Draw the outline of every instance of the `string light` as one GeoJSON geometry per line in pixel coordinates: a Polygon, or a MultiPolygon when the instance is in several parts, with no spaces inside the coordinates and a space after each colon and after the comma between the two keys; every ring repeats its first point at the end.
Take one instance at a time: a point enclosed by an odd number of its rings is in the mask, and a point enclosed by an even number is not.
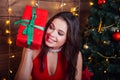
{"type": "Polygon", "coordinates": [[[39,7],[39,5],[36,1],[35,6],[39,7]]]}
{"type": "Polygon", "coordinates": [[[92,57],[90,55],[88,58],[89,62],[92,62],[92,57]]]}
{"type": "Polygon", "coordinates": [[[63,2],[65,1],[61,0],[61,4],[60,7],[62,12],[64,8],[63,7],[67,4],[63,2]]]}
{"type": "Polygon", "coordinates": [[[74,13],[72,14],[75,15],[76,13],[76,7],[72,7],[70,10],[70,12],[74,13]]]}
{"type": "Polygon", "coordinates": [[[88,58],[88,60],[91,60],[92,59],[90,55],[88,58]]]}
{"type": "Polygon", "coordinates": [[[95,4],[92,2],[89,3],[91,7],[93,5],[95,4]]]}
{"type": "Polygon", "coordinates": [[[104,69],[104,73],[107,73],[106,69],[105,71],[104,69]]]}
{"type": "Polygon", "coordinates": [[[1,79],[4,80],[8,80],[5,78],[1,79]]]}
{"type": "Polygon", "coordinates": [[[12,74],[14,72],[11,70],[8,71],[12,74]]]}
{"type": "Polygon", "coordinates": [[[15,55],[11,55],[10,59],[11,58],[15,58],[15,55]]]}
{"type": "Polygon", "coordinates": [[[5,32],[7,34],[11,33],[10,32],[10,30],[6,29],[5,32]]]}
{"type": "Polygon", "coordinates": [[[35,6],[35,0],[32,0],[31,3],[32,6],[35,6]]]}
{"type": "Polygon", "coordinates": [[[8,29],[9,27],[8,31],[7,28],[5,32],[8,33],[9,33],[9,36],[7,41],[9,45],[9,49],[8,47],[9,51],[9,54],[8,52],[9,58],[9,62],[8,69],[9,67],[8,76],[8,80],[10,76],[10,73],[14,73],[13,72],[10,68],[10,63],[11,65],[10,61],[11,63],[10,59],[11,51],[11,44],[13,43],[11,39],[11,32],[10,34],[11,31],[11,27],[10,14],[12,13],[12,9],[10,5],[9,5],[11,1],[12,0],[8,0],[8,6],[9,4],[8,9],[8,14],[9,16],[7,21],[6,19],[6,24],[9,25],[8,29]]]}
{"type": "Polygon", "coordinates": [[[60,7],[62,8],[63,7],[67,4],[65,3],[61,3],[60,7]]]}
{"type": "Polygon", "coordinates": [[[12,8],[10,7],[9,6],[8,11],[9,14],[12,13],[12,8]]]}
{"type": "Polygon", "coordinates": [[[6,25],[8,25],[10,24],[10,20],[6,20],[5,24],[6,22],[6,25]]]}
{"type": "Polygon", "coordinates": [[[8,44],[11,45],[12,43],[12,41],[10,37],[8,39],[8,44]]]}
{"type": "Polygon", "coordinates": [[[35,0],[35,6],[38,7],[39,7],[39,0],[35,0]]]}
{"type": "Polygon", "coordinates": [[[106,59],[107,63],[109,60],[107,57],[106,59]]]}

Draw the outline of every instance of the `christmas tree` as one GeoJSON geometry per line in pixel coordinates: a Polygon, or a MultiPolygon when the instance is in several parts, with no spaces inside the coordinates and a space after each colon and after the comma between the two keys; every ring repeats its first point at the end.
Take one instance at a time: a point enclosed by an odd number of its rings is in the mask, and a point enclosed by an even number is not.
{"type": "Polygon", "coordinates": [[[90,80],[119,80],[120,70],[120,1],[118,0],[91,0],[90,3],[90,15],[88,18],[88,23],[86,28],[85,29],[82,38],[83,36],[82,45],[82,49],[81,49],[83,57],[83,68],[84,68],[88,67],[89,71],[90,71],[94,74],[91,78],[90,80]]]}

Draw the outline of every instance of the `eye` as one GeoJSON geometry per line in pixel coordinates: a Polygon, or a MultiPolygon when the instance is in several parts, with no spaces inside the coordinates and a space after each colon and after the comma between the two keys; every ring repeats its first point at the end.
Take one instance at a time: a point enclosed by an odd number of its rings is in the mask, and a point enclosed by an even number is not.
{"type": "Polygon", "coordinates": [[[52,30],[54,30],[54,28],[55,28],[53,23],[51,23],[48,28],[52,30]]]}
{"type": "Polygon", "coordinates": [[[51,25],[50,24],[49,29],[53,29],[52,30],[55,28],[51,25]]]}
{"type": "Polygon", "coordinates": [[[65,35],[64,34],[64,33],[60,31],[57,33],[61,36],[65,35]]]}

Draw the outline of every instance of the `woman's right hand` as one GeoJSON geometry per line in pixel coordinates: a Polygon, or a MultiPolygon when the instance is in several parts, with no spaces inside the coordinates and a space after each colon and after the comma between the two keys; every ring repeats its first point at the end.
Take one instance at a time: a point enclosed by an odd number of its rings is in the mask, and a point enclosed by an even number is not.
{"type": "Polygon", "coordinates": [[[17,72],[15,76],[15,79],[13,80],[30,80],[31,73],[33,65],[33,58],[32,60],[34,50],[28,48],[24,48],[22,54],[22,56],[20,64],[17,72]]]}
{"type": "Polygon", "coordinates": [[[29,48],[24,48],[22,53],[22,57],[28,56],[32,58],[32,57],[34,50],[33,50],[29,48]]]}
{"type": "Polygon", "coordinates": [[[33,50],[29,48],[23,48],[22,56],[20,64],[17,72],[14,80],[30,80],[31,73],[32,71],[33,63],[33,59],[40,53],[40,49],[38,50],[33,50]]]}
{"type": "Polygon", "coordinates": [[[23,51],[22,55],[24,56],[28,56],[32,58],[33,59],[39,54],[40,50],[39,48],[39,50],[35,50],[28,48],[24,48],[23,51]]]}

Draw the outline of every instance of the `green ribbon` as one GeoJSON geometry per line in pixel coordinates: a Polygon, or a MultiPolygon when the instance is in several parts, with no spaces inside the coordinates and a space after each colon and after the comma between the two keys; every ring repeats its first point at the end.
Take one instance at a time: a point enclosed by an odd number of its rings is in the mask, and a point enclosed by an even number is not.
{"type": "Polygon", "coordinates": [[[14,23],[15,25],[18,24],[22,24],[23,26],[27,26],[26,27],[23,32],[23,34],[27,35],[27,43],[29,47],[31,46],[33,38],[34,28],[36,28],[44,31],[45,28],[41,26],[34,25],[34,23],[36,16],[36,9],[37,8],[33,7],[32,12],[32,19],[30,20],[25,20],[25,19],[17,21],[14,23]]]}

